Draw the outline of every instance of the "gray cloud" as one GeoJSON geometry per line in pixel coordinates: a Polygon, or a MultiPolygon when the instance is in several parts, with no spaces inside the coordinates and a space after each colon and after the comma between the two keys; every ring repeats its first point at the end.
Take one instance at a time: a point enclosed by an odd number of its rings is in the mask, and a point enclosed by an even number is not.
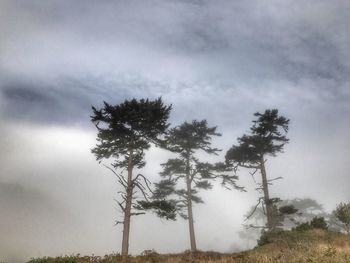
{"type": "MultiPolygon", "coordinates": [[[[70,112],[81,109],[82,102],[93,103],[95,98],[113,98],[139,95],[148,96],[182,92],[184,86],[208,86],[215,90],[244,89],[253,94],[293,86],[300,97],[305,92],[344,99],[348,99],[349,68],[347,47],[350,41],[347,32],[348,17],[345,11],[350,5],[345,1],[330,2],[326,1],[311,1],[301,5],[291,1],[281,4],[276,1],[268,5],[255,1],[241,3],[225,1],[214,2],[180,1],[116,2],[112,1],[73,3],[66,1],[31,2],[15,1],[4,1],[2,10],[8,10],[2,17],[2,25],[11,24],[12,28],[2,31],[3,58],[0,63],[3,77],[26,83],[31,90],[34,82],[42,90],[47,90],[60,101],[67,100],[70,112]]],[[[82,114],[72,114],[78,118],[82,114]]]]}

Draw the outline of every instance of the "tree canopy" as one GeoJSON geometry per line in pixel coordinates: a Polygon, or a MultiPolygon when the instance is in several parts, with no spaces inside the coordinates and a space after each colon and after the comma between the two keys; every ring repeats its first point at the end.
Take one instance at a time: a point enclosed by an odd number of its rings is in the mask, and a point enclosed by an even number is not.
{"type": "Polygon", "coordinates": [[[172,107],[164,105],[161,98],[152,101],[148,99],[135,100],[137,99],[126,100],[122,103],[114,106],[104,102],[104,107],[99,110],[92,106],[93,114],[90,119],[95,125],[98,131],[97,139],[98,143],[95,148],[92,149],[92,153],[96,156],[97,160],[107,159],[111,157],[115,160],[113,164],[114,167],[125,168],[128,166],[128,157],[131,149],[133,152],[133,157],[132,164],[138,168],[145,166],[144,157],[144,151],[150,148],[150,143],[161,144],[161,137],[169,126],[168,119],[172,107]]]}
{"type": "Polygon", "coordinates": [[[226,154],[226,161],[231,165],[249,168],[258,168],[257,164],[261,161],[261,156],[267,155],[276,156],[277,153],[282,152],[284,145],[289,142],[289,139],[285,136],[288,131],[289,119],[278,115],[278,109],[269,109],[262,113],[258,113],[253,114],[258,118],[253,121],[253,125],[250,129],[250,134],[245,134],[237,139],[239,145],[233,145],[226,154]]]}

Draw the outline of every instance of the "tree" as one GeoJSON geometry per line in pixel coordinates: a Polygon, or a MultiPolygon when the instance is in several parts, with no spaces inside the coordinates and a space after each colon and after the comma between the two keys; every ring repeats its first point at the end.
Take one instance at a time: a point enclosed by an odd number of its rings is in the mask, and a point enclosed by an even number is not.
{"type": "MultiPolygon", "coordinates": [[[[323,217],[328,219],[329,215],[324,211],[323,206],[313,199],[307,198],[295,198],[293,199],[281,200],[277,203],[274,204],[274,225],[279,228],[286,230],[289,230],[302,224],[304,224],[312,220],[315,216],[319,217],[323,217]]],[[[264,229],[266,225],[266,216],[263,207],[259,206],[259,207],[252,206],[246,216],[245,225],[244,223],[245,229],[240,232],[241,237],[249,241],[255,241],[261,234],[261,229],[264,229]]]]}
{"type": "MultiPolygon", "coordinates": [[[[293,198],[295,199],[280,200],[274,204],[275,215],[274,216],[274,225],[280,227],[284,229],[290,229],[298,224],[310,221],[316,216],[323,217],[328,217],[328,214],[324,212],[323,206],[313,199],[307,198],[302,199],[300,198],[293,198]]],[[[266,216],[263,207],[257,207],[253,206],[247,214],[246,216],[247,228],[251,227],[260,226],[266,225],[266,216]]]]}
{"type": "Polygon", "coordinates": [[[165,147],[169,150],[177,154],[177,158],[169,159],[166,163],[162,164],[163,169],[160,174],[163,179],[156,185],[153,197],[154,200],[167,200],[176,206],[176,213],[189,222],[189,227],[191,250],[193,252],[197,250],[196,245],[193,210],[193,203],[203,203],[203,201],[199,196],[199,189],[209,190],[213,187],[212,182],[216,179],[221,179],[221,184],[229,189],[233,188],[242,190],[242,188],[236,185],[237,176],[226,174],[231,170],[223,163],[212,163],[200,161],[196,156],[198,151],[202,151],[208,154],[216,154],[221,150],[211,147],[211,140],[213,136],[222,136],[216,132],[217,127],[208,127],[206,120],[198,121],[195,120],[190,123],[186,122],[181,125],[171,129],[166,137],[166,143],[165,147]]]}
{"type": "Polygon", "coordinates": [[[253,125],[250,129],[250,133],[238,138],[238,145],[233,145],[227,152],[225,157],[227,165],[230,165],[236,172],[239,167],[253,169],[252,176],[258,171],[261,173],[262,181],[257,190],[263,190],[263,197],[260,197],[258,201],[257,207],[262,203],[267,219],[267,228],[271,229],[275,227],[274,219],[275,205],[279,200],[278,198],[270,198],[268,185],[273,181],[281,178],[268,179],[265,165],[267,156],[276,156],[277,153],[282,152],[285,144],[290,140],[285,137],[288,129],[289,120],[282,116],[279,116],[277,109],[267,110],[263,113],[257,113],[253,114],[258,118],[253,121],[253,125]]]}
{"type": "Polygon", "coordinates": [[[340,203],[333,212],[333,214],[337,221],[336,224],[344,230],[345,230],[347,234],[350,234],[350,203],[346,204],[347,203],[340,203]]]}
{"type": "Polygon", "coordinates": [[[167,122],[171,110],[171,106],[165,106],[160,98],[154,100],[138,100],[134,99],[130,100],[126,100],[121,104],[113,106],[105,102],[103,108],[99,110],[92,106],[93,114],[90,119],[95,124],[98,131],[97,138],[97,145],[91,150],[99,162],[105,159],[113,159],[111,166],[103,165],[115,174],[119,183],[124,190],[120,192],[121,200],[117,202],[123,213],[124,219],[116,222],[123,224],[122,251],[123,256],[128,255],[130,224],[131,216],[145,213],[134,210],[137,205],[136,200],[137,198],[136,193],[139,192],[142,197],[148,199],[149,180],[141,174],[134,175],[134,170],[139,169],[145,166],[144,154],[150,147],[152,143],[157,144],[161,143],[161,136],[164,135],[169,125],[167,122]]]}

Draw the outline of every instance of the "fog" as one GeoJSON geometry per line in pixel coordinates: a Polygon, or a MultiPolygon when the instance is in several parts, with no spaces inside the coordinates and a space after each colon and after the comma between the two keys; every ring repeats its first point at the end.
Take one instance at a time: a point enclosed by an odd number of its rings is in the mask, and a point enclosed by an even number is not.
{"type": "MultiPolygon", "coordinates": [[[[268,175],[272,177],[283,176],[270,188],[272,196],[284,199],[309,197],[319,201],[329,213],[340,202],[350,202],[349,186],[350,122],[350,65],[349,2],[344,0],[328,1],[271,1],[267,4],[260,1],[157,1],[39,1],[1,0],[0,5],[0,120],[0,262],[22,262],[33,257],[62,255],[75,253],[100,255],[121,251],[121,226],[114,226],[114,222],[122,217],[115,201],[119,187],[113,175],[96,161],[90,150],[96,143],[96,129],[90,121],[91,105],[100,106],[104,100],[114,105],[130,98],[155,98],[161,96],[166,104],[173,104],[170,121],[174,127],[184,121],[207,119],[210,126],[215,124],[223,135],[213,141],[213,145],[224,150],[216,157],[210,157],[208,161],[222,161],[226,150],[250,127],[254,112],[274,107],[291,120],[289,135],[290,143],[286,145],[285,151],[267,162],[268,175]]],[[[248,172],[241,170],[239,184],[246,187],[247,193],[226,190],[218,185],[211,191],[203,191],[202,195],[205,203],[194,206],[196,235],[199,249],[227,252],[246,249],[253,245],[239,236],[245,214],[257,199],[254,182],[248,172]]],[[[179,218],[176,222],[162,220],[151,214],[132,218],[130,250],[133,255],[150,248],[160,252],[180,252],[189,248],[187,222],[179,218]]],[[[141,171],[152,181],[159,180],[160,165],[173,155],[163,150],[153,147],[146,154],[147,166],[141,171]]]]}

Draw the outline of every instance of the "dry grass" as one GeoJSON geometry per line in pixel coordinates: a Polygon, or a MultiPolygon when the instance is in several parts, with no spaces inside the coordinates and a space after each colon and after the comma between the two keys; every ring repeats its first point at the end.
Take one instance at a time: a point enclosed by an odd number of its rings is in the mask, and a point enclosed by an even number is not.
{"type": "MultiPolygon", "coordinates": [[[[148,263],[180,263],[184,262],[203,263],[219,262],[224,263],[265,263],[269,262],[284,263],[327,263],[350,263],[350,236],[319,230],[311,230],[306,232],[288,231],[273,233],[267,237],[267,244],[252,250],[240,253],[228,254],[224,254],[213,252],[199,252],[192,254],[187,252],[179,254],[160,255],[154,251],[145,251],[142,255],[128,258],[126,262],[135,263],[143,262],[148,263]]],[[[31,260],[29,263],[113,263],[122,262],[121,255],[109,255],[104,257],[84,256],[76,256],[55,258],[47,258],[31,260]]]]}

